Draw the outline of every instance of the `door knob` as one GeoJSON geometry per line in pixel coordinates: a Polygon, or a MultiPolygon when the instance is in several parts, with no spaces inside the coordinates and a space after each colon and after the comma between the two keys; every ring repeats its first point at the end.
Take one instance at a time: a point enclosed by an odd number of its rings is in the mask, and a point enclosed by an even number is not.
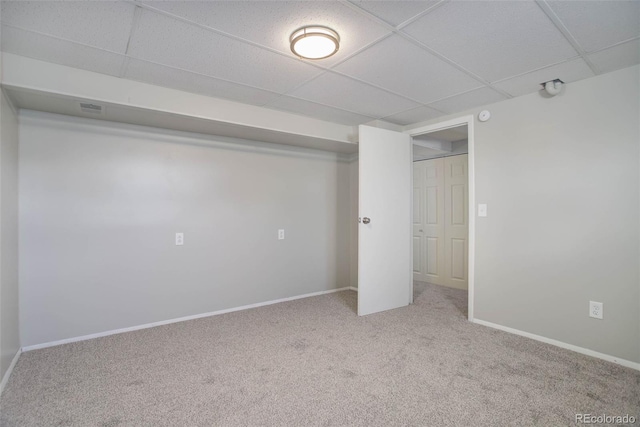
{"type": "Polygon", "coordinates": [[[370,218],[366,217],[365,216],[362,220],[363,223],[365,224],[369,224],[370,222],[370,218]]]}

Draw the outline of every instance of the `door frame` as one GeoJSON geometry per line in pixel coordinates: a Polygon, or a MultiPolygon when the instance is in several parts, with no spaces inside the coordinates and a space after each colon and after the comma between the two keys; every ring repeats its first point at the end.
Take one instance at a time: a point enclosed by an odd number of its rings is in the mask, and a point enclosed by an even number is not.
{"type": "MultiPolygon", "coordinates": [[[[404,131],[404,133],[409,134],[412,138],[423,134],[465,125],[467,125],[468,133],[468,225],[468,317],[469,322],[474,320],[475,271],[475,226],[476,222],[475,211],[475,154],[474,131],[474,115],[468,115],[457,118],[430,125],[420,127],[404,131]]],[[[411,246],[411,268],[413,273],[413,246],[411,246]]],[[[411,286],[411,304],[413,301],[413,280],[411,286]]],[[[413,209],[411,209],[411,219],[410,226],[413,222],[413,209]]],[[[413,205],[413,192],[411,192],[412,198],[411,202],[413,205]]]]}

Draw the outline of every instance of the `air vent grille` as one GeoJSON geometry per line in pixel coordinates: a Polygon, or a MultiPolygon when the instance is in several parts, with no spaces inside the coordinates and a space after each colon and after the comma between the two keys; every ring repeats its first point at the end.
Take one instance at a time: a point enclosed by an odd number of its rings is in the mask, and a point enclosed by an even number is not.
{"type": "Polygon", "coordinates": [[[90,103],[80,103],[80,109],[82,112],[96,114],[102,114],[103,110],[102,106],[90,103]]]}

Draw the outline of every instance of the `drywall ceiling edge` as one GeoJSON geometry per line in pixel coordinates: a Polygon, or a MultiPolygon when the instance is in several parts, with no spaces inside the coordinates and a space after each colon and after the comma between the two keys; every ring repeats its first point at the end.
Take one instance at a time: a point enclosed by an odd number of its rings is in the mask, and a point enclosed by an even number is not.
{"type": "Polygon", "coordinates": [[[348,144],[347,150],[352,151],[357,139],[357,128],[319,120],[279,111],[190,93],[59,65],[7,53],[2,53],[2,84],[13,89],[62,97],[133,108],[228,124],[236,128],[246,128],[252,135],[260,129],[277,134],[288,134],[303,139],[324,140],[342,144],[348,144]]]}

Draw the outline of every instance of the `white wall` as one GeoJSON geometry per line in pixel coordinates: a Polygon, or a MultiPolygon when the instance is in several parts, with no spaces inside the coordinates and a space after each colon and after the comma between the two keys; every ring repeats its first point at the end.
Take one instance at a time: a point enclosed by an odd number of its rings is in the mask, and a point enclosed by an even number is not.
{"type": "Polygon", "coordinates": [[[488,203],[488,217],[476,219],[475,317],[482,320],[549,338],[635,362],[640,362],[640,295],[639,258],[640,230],[639,226],[640,162],[640,68],[636,66],[567,85],[563,93],[551,99],[536,93],[420,124],[413,128],[489,109],[493,115],[487,123],[475,123],[476,203],[488,203]],[[589,300],[604,302],[604,320],[588,318],[589,300]]]}
{"type": "Polygon", "coordinates": [[[28,346],[95,333],[341,287],[349,286],[349,164],[330,153],[209,137],[32,112],[23,110],[20,114],[20,268],[22,345],[28,346]],[[174,232],[185,232],[185,246],[174,246],[174,232]],[[286,229],[286,240],[276,240],[278,228],[286,229]]]}
{"type": "Polygon", "coordinates": [[[0,379],[3,378],[20,347],[18,301],[19,294],[18,277],[18,116],[5,96],[4,92],[0,92],[0,379]]]}

